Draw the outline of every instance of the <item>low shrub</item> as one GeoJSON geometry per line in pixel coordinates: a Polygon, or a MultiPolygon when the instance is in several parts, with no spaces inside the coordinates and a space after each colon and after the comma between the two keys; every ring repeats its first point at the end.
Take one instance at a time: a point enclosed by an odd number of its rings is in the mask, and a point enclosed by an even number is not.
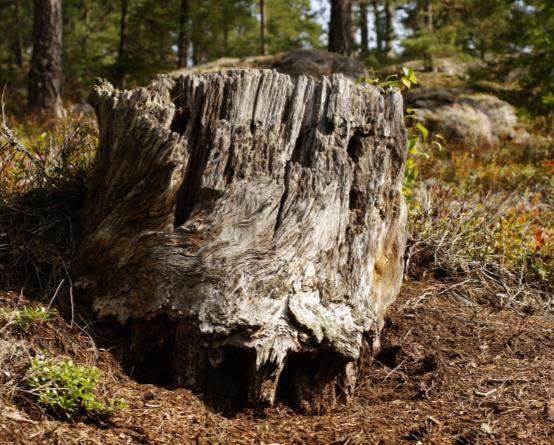
{"type": "Polygon", "coordinates": [[[48,309],[38,306],[40,307],[26,307],[22,309],[6,310],[0,310],[0,317],[7,322],[5,326],[9,325],[22,332],[28,332],[33,326],[46,323],[54,318],[57,314],[57,309],[48,309]]]}
{"type": "Polygon", "coordinates": [[[86,194],[86,177],[94,155],[97,141],[97,128],[93,121],[74,118],[43,122],[36,121],[30,116],[27,122],[14,122],[9,128],[5,121],[1,123],[0,134],[0,288],[20,291],[23,287],[28,292],[40,292],[56,288],[62,279],[68,279],[68,272],[75,246],[79,214],[86,194]]]}
{"type": "Polygon", "coordinates": [[[468,192],[463,193],[458,189],[435,179],[419,184],[410,203],[409,221],[410,231],[409,245],[407,253],[408,272],[412,277],[422,280],[428,277],[438,278],[465,291],[465,296],[480,300],[484,299],[498,306],[514,306],[522,303],[554,309],[554,300],[550,297],[554,291],[554,231],[549,223],[553,211],[541,207],[541,201],[499,193],[482,195],[468,192]]]}
{"type": "Polygon", "coordinates": [[[103,376],[98,368],[91,366],[76,365],[71,359],[56,359],[39,356],[31,359],[31,365],[27,372],[25,380],[28,388],[38,398],[38,403],[50,410],[55,416],[73,419],[78,415],[91,416],[105,416],[111,414],[117,409],[125,409],[125,400],[111,400],[106,403],[98,400],[95,394],[96,387],[103,376]]]}

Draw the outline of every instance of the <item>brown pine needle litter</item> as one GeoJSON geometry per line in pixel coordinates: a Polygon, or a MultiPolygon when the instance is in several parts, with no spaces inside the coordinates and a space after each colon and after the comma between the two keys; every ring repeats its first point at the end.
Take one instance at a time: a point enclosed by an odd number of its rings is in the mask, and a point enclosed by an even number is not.
{"type": "MultiPolygon", "coordinates": [[[[6,328],[0,335],[0,444],[350,444],[551,444],[554,436],[554,320],[550,313],[539,311],[520,312],[473,303],[437,283],[407,282],[391,311],[383,335],[383,350],[378,360],[366,356],[361,360],[358,387],[352,400],[346,405],[338,405],[327,414],[320,416],[302,416],[283,406],[258,411],[246,410],[234,418],[226,418],[208,409],[198,397],[183,389],[173,390],[135,382],[124,373],[114,355],[97,347],[91,337],[77,326],[73,328],[60,316],[23,334],[6,328]],[[104,422],[78,421],[71,423],[53,419],[24,392],[20,382],[31,356],[45,349],[83,364],[97,366],[104,375],[97,395],[101,398],[124,398],[129,406],[104,422]]],[[[30,303],[17,293],[6,293],[0,297],[1,308],[22,307],[30,303]]]]}

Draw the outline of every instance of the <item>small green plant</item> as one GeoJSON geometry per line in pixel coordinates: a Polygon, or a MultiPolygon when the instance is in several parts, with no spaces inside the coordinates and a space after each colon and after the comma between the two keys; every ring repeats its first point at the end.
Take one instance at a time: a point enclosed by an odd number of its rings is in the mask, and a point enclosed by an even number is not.
{"type": "MultiPolygon", "coordinates": [[[[414,187],[419,176],[419,160],[429,158],[429,154],[425,148],[425,144],[429,142],[442,150],[442,143],[443,137],[440,135],[434,135],[430,140],[429,135],[429,131],[418,118],[416,114],[416,110],[412,108],[407,108],[405,116],[408,136],[407,141],[408,158],[406,162],[406,170],[403,189],[405,195],[409,200],[412,196],[414,187]]],[[[358,82],[368,84],[377,85],[383,88],[391,87],[400,89],[402,91],[409,90],[419,82],[413,70],[404,66],[401,73],[388,76],[383,82],[376,78],[361,78],[358,82]]]]}
{"type": "Polygon", "coordinates": [[[395,74],[387,77],[384,82],[380,82],[379,86],[385,87],[389,86],[398,88],[401,90],[411,89],[413,86],[418,84],[418,80],[413,70],[404,66],[400,75],[395,74]]]}
{"type": "Polygon", "coordinates": [[[11,325],[21,332],[28,332],[31,328],[33,326],[46,323],[53,319],[57,315],[57,311],[54,309],[49,309],[42,307],[27,307],[22,309],[6,310],[0,310],[0,317],[7,321],[6,326],[11,325]]]}
{"type": "Polygon", "coordinates": [[[40,404],[50,409],[55,415],[71,419],[77,415],[87,415],[91,416],[108,415],[117,409],[123,409],[127,406],[124,400],[111,400],[107,403],[97,400],[95,394],[96,387],[102,376],[100,370],[93,366],[84,366],[76,364],[71,359],[51,359],[43,356],[39,356],[31,360],[31,365],[26,374],[26,385],[38,398],[40,404]]]}
{"type": "Polygon", "coordinates": [[[408,130],[408,139],[407,143],[408,157],[406,163],[406,171],[403,186],[403,190],[406,197],[409,199],[413,196],[413,190],[420,173],[419,162],[422,159],[428,159],[430,156],[428,148],[425,144],[430,144],[436,146],[439,150],[443,149],[442,143],[443,137],[438,134],[429,139],[429,131],[417,117],[415,109],[407,108],[405,117],[407,121],[411,121],[407,124],[408,130]]]}
{"type": "Polygon", "coordinates": [[[382,80],[377,77],[362,77],[356,80],[359,83],[368,84],[372,85],[376,85],[383,88],[391,87],[395,88],[399,88],[400,90],[411,89],[414,85],[418,84],[418,80],[413,70],[403,66],[401,74],[393,74],[386,77],[385,80],[382,80]]]}

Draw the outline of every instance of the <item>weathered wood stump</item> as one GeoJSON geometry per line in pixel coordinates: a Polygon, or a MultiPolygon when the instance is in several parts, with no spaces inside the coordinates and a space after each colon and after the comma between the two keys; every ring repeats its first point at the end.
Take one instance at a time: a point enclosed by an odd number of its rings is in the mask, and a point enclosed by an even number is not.
{"type": "Polygon", "coordinates": [[[192,388],[217,407],[227,410],[250,404],[272,404],[277,397],[308,411],[318,411],[338,393],[348,393],[353,381],[352,368],[366,339],[377,343],[386,309],[398,293],[402,277],[406,212],[401,188],[406,154],[402,104],[400,93],[357,84],[339,75],[318,80],[302,76],[295,81],[285,75],[268,70],[158,78],[145,88],[120,92],[107,83],[99,83],[92,96],[100,127],[100,144],[84,214],[82,238],[74,271],[82,295],[87,295],[100,317],[115,317],[122,323],[134,323],[134,350],[145,354],[158,342],[172,357],[168,372],[176,385],[192,388]]]}

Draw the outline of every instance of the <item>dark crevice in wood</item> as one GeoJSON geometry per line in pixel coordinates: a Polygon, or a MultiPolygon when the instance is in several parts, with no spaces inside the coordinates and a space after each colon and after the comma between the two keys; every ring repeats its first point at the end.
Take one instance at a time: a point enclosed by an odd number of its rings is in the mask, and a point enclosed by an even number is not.
{"type": "Polygon", "coordinates": [[[207,162],[211,145],[201,143],[201,142],[199,115],[193,123],[192,134],[190,137],[190,158],[183,182],[177,194],[177,200],[175,209],[174,228],[182,226],[187,221],[191,214],[197,199],[203,172],[207,162]]]}
{"type": "Polygon", "coordinates": [[[294,353],[289,356],[279,379],[277,390],[277,400],[282,402],[304,413],[317,414],[322,414],[332,407],[337,399],[346,396],[339,381],[341,373],[348,361],[331,351],[324,350],[316,354],[304,353],[294,353]]]}
{"type": "Polygon", "coordinates": [[[167,372],[171,365],[171,359],[175,340],[176,324],[163,314],[150,320],[137,320],[128,323],[126,327],[129,333],[129,342],[123,353],[123,364],[130,377],[142,384],[153,384],[161,386],[171,386],[173,377],[167,372]]]}
{"type": "Polygon", "coordinates": [[[359,160],[363,147],[363,139],[369,136],[369,133],[365,133],[359,128],[357,128],[354,133],[350,138],[348,142],[347,148],[347,152],[350,158],[355,162],[359,160]]]}
{"type": "Polygon", "coordinates": [[[214,367],[207,361],[203,374],[204,380],[199,388],[192,388],[202,396],[207,403],[217,411],[227,416],[233,416],[245,408],[251,405],[250,388],[256,377],[256,354],[254,349],[231,347],[230,346],[225,348],[219,353],[223,355],[222,361],[214,367]]]}
{"type": "Polygon", "coordinates": [[[354,188],[350,190],[349,197],[349,208],[350,210],[361,209],[365,207],[364,197],[364,193],[361,191],[354,188]]]}
{"type": "Polygon", "coordinates": [[[336,126],[334,122],[329,119],[323,119],[319,127],[321,132],[325,135],[329,135],[336,131],[335,130],[336,126]]]}
{"type": "Polygon", "coordinates": [[[294,149],[291,158],[292,162],[298,163],[304,167],[309,167],[313,158],[310,156],[313,152],[313,146],[315,139],[315,128],[303,128],[300,133],[296,140],[294,149]]]}
{"type": "Polygon", "coordinates": [[[305,146],[304,148],[306,136],[306,131],[304,132],[301,130],[296,140],[294,148],[291,157],[290,161],[295,162],[302,164],[303,158],[304,158],[303,154],[305,150],[305,146]]]}
{"type": "Polygon", "coordinates": [[[189,117],[185,110],[181,108],[181,109],[176,110],[175,114],[170,126],[171,131],[175,132],[181,135],[184,135],[187,128],[188,120],[189,122],[189,117]]]}
{"type": "Polygon", "coordinates": [[[234,176],[234,170],[233,166],[234,156],[234,145],[235,144],[231,143],[229,150],[228,156],[224,170],[223,175],[225,179],[226,184],[231,184],[233,180],[234,176]]]}
{"type": "Polygon", "coordinates": [[[281,197],[279,205],[275,225],[273,231],[274,235],[282,224],[284,217],[284,207],[288,198],[289,193],[289,189],[290,173],[292,159],[287,162],[285,170],[284,186],[285,188],[281,197]]]}

